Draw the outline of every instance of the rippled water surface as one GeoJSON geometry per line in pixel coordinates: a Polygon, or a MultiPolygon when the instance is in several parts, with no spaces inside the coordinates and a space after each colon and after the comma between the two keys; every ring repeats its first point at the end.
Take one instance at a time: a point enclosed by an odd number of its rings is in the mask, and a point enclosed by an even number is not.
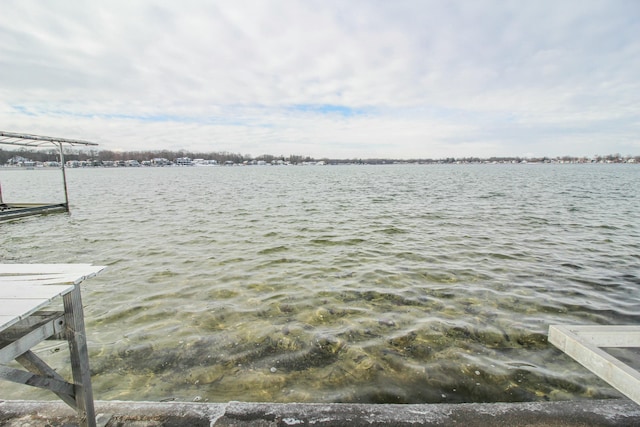
{"type": "MultiPolygon", "coordinates": [[[[636,324],[640,322],[640,167],[631,165],[475,165],[430,166],[386,166],[68,169],[71,215],[59,214],[0,224],[0,261],[7,263],[85,262],[109,266],[101,275],[82,284],[94,387],[96,399],[162,400],[395,403],[552,400],[618,396],[615,391],[546,342],[549,324],[636,324]]],[[[24,171],[0,169],[4,201],[61,201],[59,170],[24,171]]],[[[68,353],[61,344],[48,342],[37,351],[64,372],[68,353]]],[[[30,388],[3,385],[2,398],[38,397],[30,388]]]]}

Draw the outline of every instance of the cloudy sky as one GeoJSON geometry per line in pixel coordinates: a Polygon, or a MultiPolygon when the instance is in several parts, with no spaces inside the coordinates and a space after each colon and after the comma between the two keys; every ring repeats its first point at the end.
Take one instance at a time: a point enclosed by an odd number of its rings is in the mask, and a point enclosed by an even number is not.
{"type": "Polygon", "coordinates": [[[206,152],[223,151],[243,154],[304,155],[335,158],[377,157],[410,158],[624,154],[640,155],[640,0],[555,0],[551,1],[423,0],[220,0],[135,0],[82,1],[2,0],[0,27],[0,130],[90,140],[109,150],[181,149],[206,152]]]}

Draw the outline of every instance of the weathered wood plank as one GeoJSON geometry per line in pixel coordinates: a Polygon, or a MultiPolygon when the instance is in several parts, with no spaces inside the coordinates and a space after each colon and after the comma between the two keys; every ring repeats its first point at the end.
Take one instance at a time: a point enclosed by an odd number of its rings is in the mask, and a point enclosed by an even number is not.
{"type": "Polygon", "coordinates": [[[74,387],[72,384],[52,378],[48,378],[32,373],[4,366],[0,366],[0,379],[2,379],[21,384],[33,386],[68,395],[74,395],[74,387]]]}
{"type": "Polygon", "coordinates": [[[44,322],[40,325],[34,326],[29,330],[24,332],[21,337],[10,336],[14,334],[0,333],[0,336],[5,342],[8,337],[10,341],[0,349],[0,363],[7,363],[28,351],[37,344],[60,332],[64,326],[64,315],[62,312],[59,316],[44,322]]]}
{"type": "Polygon", "coordinates": [[[8,329],[7,327],[4,331],[0,331],[0,336],[4,336],[6,334],[17,334],[22,335],[25,333],[20,333],[20,331],[28,331],[32,329],[32,327],[37,326],[47,321],[51,320],[64,314],[65,313],[61,311],[45,310],[38,310],[27,317],[21,320],[8,329]]]}
{"type": "Polygon", "coordinates": [[[2,311],[3,315],[10,315],[19,318],[30,314],[47,305],[52,300],[48,298],[31,299],[15,298],[10,299],[0,299],[0,305],[2,305],[2,311]]]}
{"type": "MultiPolygon", "coordinates": [[[[62,382],[66,382],[63,377],[52,369],[43,361],[39,358],[31,351],[27,351],[16,359],[21,365],[31,372],[42,376],[55,379],[62,382]]],[[[77,409],[75,398],[75,389],[73,394],[64,393],[52,390],[58,397],[74,409],[77,409]]]]}
{"type": "Polygon", "coordinates": [[[26,206],[29,204],[21,203],[11,203],[9,204],[10,209],[0,211],[0,221],[8,221],[24,217],[36,215],[41,215],[62,212],[68,212],[68,205],[65,203],[39,204],[32,204],[32,206],[26,206]]]}
{"type": "Polygon", "coordinates": [[[63,300],[65,309],[66,332],[70,350],[73,377],[73,381],[76,386],[76,402],[79,419],[81,426],[95,426],[95,412],[90,373],[89,361],[84,321],[83,310],[80,288],[77,284],[73,291],[63,296],[63,300]]]}
{"type": "MultiPolygon", "coordinates": [[[[45,279],[33,281],[26,281],[18,282],[26,284],[32,284],[46,286],[53,285],[70,284],[68,285],[78,284],[87,279],[87,277],[78,278],[78,276],[72,275],[67,275],[65,276],[60,276],[56,278],[45,279]]],[[[5,282],[4,280],[0,280],[0,284],[5,282]]]]}
{"type": "Polygon", "coordinates": [[[81,276],[77,274],[53,274],[51,275],[38,275],[30,276],[8,275],[0,275],[0,284],[7,283],[18,283],[36,285],[48,285],[71,284],[75,284],[80,283],[90,277],[88,276],[81,276]]]}
{"type": "Polygon", "coordinates": [[[25,282],[29,284],[40,285],[45,284],[49,282],[56,281],[59,283],[66,283],[70,280],[73,281],[77,279],[77,275],[58,273],[52,274],[33,274],[25,275],[19,274],[10,274],[0,275],[0,283],[10,282],[11,283],[21,283],[25,282]]]}
{"type": "Polygon", "coordinates": [[[44,280],[54,280],[64,278],[71,275],[64,273],[51,273],[47,274],[12,274],[0,275],[0,283],[9,282],[33,282],[37,284],[44,280]]]}
{"type": "Polygon", "coordinates": [[[0,330],[3,330],[10,326],[18,321],[19,320],[15,318],[15,316],[0,314],[0,330]]]}
{"type": "Polygon", "coordinates": [[[76,284],[96,275],[106,267],[102,266],[96,266],[89,264],[0,264],[0,282],[11,281],[15,280],[22,281],[34,281],[34,284],[63,284],[65,283],[76,284]]]}
{"type": "Polygon", "coordinates": [[[598,347],[640,347],[640,326],[634,325],[566,325],[563,330],[567,330],[577,335],[582,339],[587,341],[598,347]]]}
{"type": "MultiPolygon", "coordinates": [[[[569,325],[550,325],[549,330],[549,341],[558,348],[604,380],[635,402],[640,404],[640,373],[600,348],[589,339],[582,337],[579,328],[569,325]]],[[[607,343],[612,341],[603,339],[599,343],[607,343]]],[[[639,326],[632,326],[638,330],[639,326]]]]}
{"type": "Polygon", "coordinates": [[[71,273],[89,271],[93,271],[97,268],[101,267],[88,264],[23,264],[17,263],[15,264],[0,264],[0,275],[5,274],[40,274],[63,273],[71,273]]]}
{"type": "Polygon", "coordinates": [[[0,310],[4,313],[6,304],[10,304],[10,301],[5,301],[3,300],[18,299],[43,299],[52,300],[60,296],[73,290],[73,285],[50,285],[46,286],[40,285],[24,284],[15,282],[9,283],[0,283],[0,306],[0,310]]]}

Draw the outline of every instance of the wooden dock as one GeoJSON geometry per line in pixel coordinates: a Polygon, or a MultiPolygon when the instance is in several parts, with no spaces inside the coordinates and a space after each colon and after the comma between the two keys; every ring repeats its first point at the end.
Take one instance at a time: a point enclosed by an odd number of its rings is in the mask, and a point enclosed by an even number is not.
{"type": "Polygon", "coordinates": [[[3,203],[0,207],[0,221],[6,221],[20,218],[33,215],[39,215],[63,212],[67,212],[69,207],[64,203],[51,204],[31,203],[17,203],[5,204],[3,203]]]}
{"type": "Polygon", "coordinates": [[[77,412],[79,422],[81,426],[91,427],[96,425],[96,419],[91,382],[80,287],[82,281],[99,273],[105,267],[86,264],[0,264],[0,379],[50,390],[77,412]],[[69,346],[73,380],[69,383],[34,353],[31,349],[46,339],[65,339],[69,346]],[[62,298],[65,311],[44,311],[42,310],[57,298],[62,298]],[[27,370],[19,370],[7,364],[15,359],[27,370]]]}

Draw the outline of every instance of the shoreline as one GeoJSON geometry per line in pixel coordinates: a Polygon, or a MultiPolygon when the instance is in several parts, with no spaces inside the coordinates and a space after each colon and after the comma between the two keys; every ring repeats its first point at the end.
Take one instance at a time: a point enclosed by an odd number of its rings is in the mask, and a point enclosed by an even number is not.
{"type": "MultiPolygon", "coordinates": [[[[627,399],[612,399],[608,400],[588,400],[553,402],[433,404],[386,405],[374,404],[314,404],[292,403],[286,404],[237,402],[219,403],[104,401],[95,401],[98,426],[106,427],[124,425],[131,426],[241,426],[252,427],[309,426],[439,426],[462,425],[468,427],[492,426],[529,427],[543,426],[560,427],[606,426],[610,427],[640,425],[640,406],[627,399]]],[[[22,401],[0,400],[0,425],[9,427],[28,425],[68,425],[76,422],[75,412],[63,403],[56,401],[22,401]]]]}

